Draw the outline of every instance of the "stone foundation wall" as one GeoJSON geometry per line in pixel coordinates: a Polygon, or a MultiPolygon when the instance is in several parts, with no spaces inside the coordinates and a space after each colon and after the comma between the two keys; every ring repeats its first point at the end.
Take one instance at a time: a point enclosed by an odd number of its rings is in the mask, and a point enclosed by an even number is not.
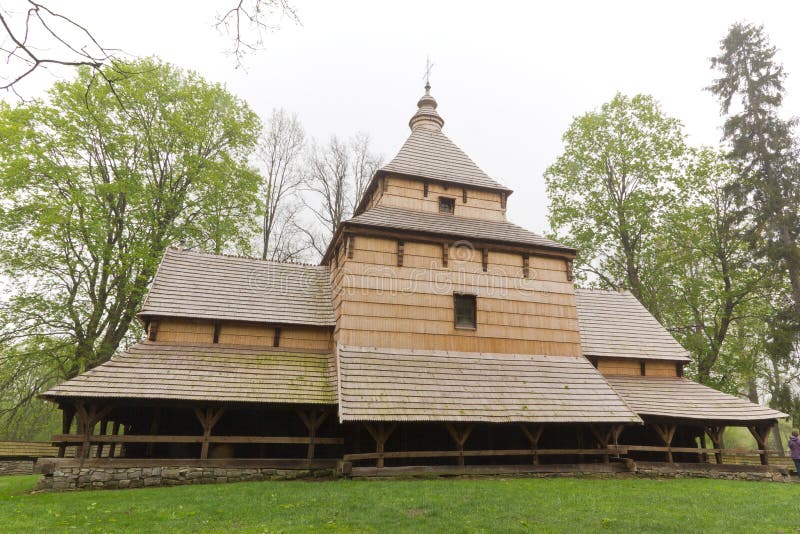
{"type": "Polygon", "coordinates": [[[693,466],[689,464],[657,465],[640,463],[636,465],[635,474],[643,478],[703,478],[731,480],[774,482],[792,482],[788,470],[778,468],[762,470],[750,469],[741,469],[748,466],[738,466],[734,465],[728,466],[693,466]]]}
{"type": "Polygon", "coordinates": [[[35,490],[104,489],[115,489],[163,486],[269,480],[287,480],[318,477],[331,477],[335,472],[331,469],[290,469],[256,468],[188,467],[107,467],[55,467],[52,472],[42,476],[38,482],[35,490]]]}
{"type": "Polygon", "coordinates": [[[23,459],[19,460],[0,460],[0,476],[11,475],[29,475],[34,473],[35,460],[29,459],[23,459]]]}

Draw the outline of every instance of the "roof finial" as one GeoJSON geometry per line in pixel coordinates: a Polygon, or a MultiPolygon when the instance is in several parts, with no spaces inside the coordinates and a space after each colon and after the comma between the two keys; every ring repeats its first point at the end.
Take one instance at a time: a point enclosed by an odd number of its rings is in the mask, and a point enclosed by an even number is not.
{"type": "Polygon", "coordinates": [[[426,88],[426,95],[430,95],[430,75],[434,65],[431,61],[429,56],[427,56],[426,63],[426,67],[424,77],[426,81],[425,90],[426,88]]]}
{"type": "Polygon", "coordinates": [[[425,94],[418,102],[418,109],[414,116],[410,120],[409,125],[413,131],[418,127],[430,130],[440,130],[445,122],[439,115],[436,110],[438,105],[436,101],[430,94],[430,75],[434,65],[428,56],[426,63],[426,68],[423,76],[426,82],[425,89],[425,94]]]}

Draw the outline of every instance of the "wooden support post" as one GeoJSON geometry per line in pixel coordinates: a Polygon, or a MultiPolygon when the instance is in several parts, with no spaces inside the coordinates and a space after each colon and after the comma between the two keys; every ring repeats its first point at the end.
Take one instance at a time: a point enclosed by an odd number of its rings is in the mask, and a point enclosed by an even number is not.
{"type": "MultiPolygon", "coordinates": [[[[61,406],[62,412],[62,434],[69,434],[71,429],[73,419],[75,418],[75,414],[76,410],[73,406],[65,404],[61,406]]],[[[65,456],[66,446],[65,444],[59,444],[58,457],[62,458],[65,456]]]]}
{"type": "MultiPolygon", "coordinates": [[[[589,426],[591,432],[602,449],[608,449],[609,443],[614,437],[614,433],[617,425],[613,425],[607,429],[598,427],[594,424],[589,426]]],[[[610,463],[610,458],[608,454],[604,454],[603,457],[603,463],[610,463]]]]}
{"type": "Polygon", "coordinates": [[[708,455],[705,451],[706,447],[706,435],[705,431],[701,431],[699,438],[700,443],[699,444],[703,451],[700,455],[700,459],[702,463],[708,463],[708,455]]]}
{"type": "Polygon", "coordinates": [[[81,459],[88,458],[90,454],[91,438],[95,427],[98,422],[106,417],[111,410],[113,406],[107,406],[99,410],[96,404],[92,404],[86,407],[83,402],[77,402],[75,406],[78,417],[78,433],[83,435],[83,441],[76,456],[81,459]]]}
{"type": "MultiPolygon", "coordinates": [[[[99,434],[103,435],[107,434],[108,424],[108,420],[104,418],[100,421],[100,425],[99,434]]],[[[104,446],[104,443],[98,443],[96,451],[96,458],[102,458],[102,454],[104,446]]]]}
{"type": "MultiPolygon", "coordinates": [[[[114,421],[112,428],[112,435],[119,435],[120,424],[118,421],[114,421]]],[[[111,443],[109,450],[109,458],[114,458],[116,451],[116,443],[111,443]]]]}
{"type": "Polygon", "coordinates": [[[542,434],[544,426],[542,425],[534,425],[532,430],[527,424],[520,424],[521,429],[529,441],[532,452],[532,461],[533,465],[539,465],[538,448],[538,443],[542,434]]]}
{"type": "Polygon", "coordinates": [[[376,442],[376,452],[378,456],[376,463],[376,468],[384,468],[384,459],[383,454],[385,451],[385,444],[388,439],[396,427],[395,423],[387,427],[382,421],[376,425],[370,424],[365,424],[365,427],[376,442]]]}
{"type": "Polygon", "coordinates": [[[464,445],[466,441],[471,433],[473,428],[473,424],[459,425],[452,423],[447,423],[446,426],[451,438],[456,442],[457,448],[460,454],[457,459],[458,465],[463,467],[465,465],[464,456],[464,445]]]}
{"type": "Polygon", "coordinates": [[[204,410],[200,408],[194,408],[195,414],[203,428],[203,440],[201,446],[201,450],[200,459],[207,459],[209,450],[209,439],[214,428],[221,418],[225,411],[224,407],[218,408],[207,408],[204,410]]]}
{"type": "Polygon", "coordinates": [[[667,461],[669,463],[673,463],[673,454],[671,450],[669,450],[677,428],[675,424],[657,424],[653,423],[649,426],[655,430],[664,443],[664,446],[668,448],[666,455],[667,461]]]}
{"type": "MultiPolygon", "coordinates": [[[[157,435],[159,430],[160,423],[161,411],[160,407],[155,407],[153,413],[151,421],[150,431],[150,435],[157,435]]],[[[151,458],[154,452],[154,443],[148,443],[146,449],[146,457],[151,458]]]]}
{"type": "MultiPolygon", "coordinates": [[[[705,430],[711,439],[715,449],[722,449],[724,445],[723,444],[723,437],[725,426],[708,426],[705,430]]],[[[715,452],[715,458],[717,464],[723,464],[723,456],[721,452],[715,452]]]]}
{"type": "Polygon", "coordinates": [[[762,465],[768,465],[768,458],[767,454],[769,435],[772,425],[757,425],[749,426],[748,429],[755,439],[758,445],[758,449],[765,451],[759,454],[762,465]]]}
{"type": "Polygon", "coordinates": [[[309,432],[309,441],[307,453],[307,459],[313,459],[315,454],[315,440],[317,436],[317,431],[327,416],[327,412],[323,410],[317,410],[313,409],[308,411],[300,410],[297,411],[298,415],[305,425],[309,432]]]}

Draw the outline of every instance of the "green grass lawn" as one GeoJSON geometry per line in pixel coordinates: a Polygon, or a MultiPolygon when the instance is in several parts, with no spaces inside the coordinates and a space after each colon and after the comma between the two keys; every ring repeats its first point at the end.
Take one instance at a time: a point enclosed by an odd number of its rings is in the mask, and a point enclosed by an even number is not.
{"type": "Polygon", "coordinates": [[[451,479],[372,481],[264,482],[109,491],[29,494],[37,476],[0,477],[0,532],[106,532],[110,531],[167,532],[294,532],[317,531],[344,532],[500,532],[521,531],[584,532],[607,531],[712,532],[791,532],[800,528],[800,485],[705,480],[583,479],[451,479]]]}

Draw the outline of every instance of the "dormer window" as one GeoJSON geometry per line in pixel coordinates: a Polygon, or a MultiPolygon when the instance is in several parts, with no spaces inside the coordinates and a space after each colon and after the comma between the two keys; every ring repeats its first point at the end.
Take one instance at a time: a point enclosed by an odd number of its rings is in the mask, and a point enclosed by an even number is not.
{"type": "Polygon", "coordinates": [[[439,197],[439,213],[446,213],[453,214],[455,206],[455,198],[439,197]]]}

